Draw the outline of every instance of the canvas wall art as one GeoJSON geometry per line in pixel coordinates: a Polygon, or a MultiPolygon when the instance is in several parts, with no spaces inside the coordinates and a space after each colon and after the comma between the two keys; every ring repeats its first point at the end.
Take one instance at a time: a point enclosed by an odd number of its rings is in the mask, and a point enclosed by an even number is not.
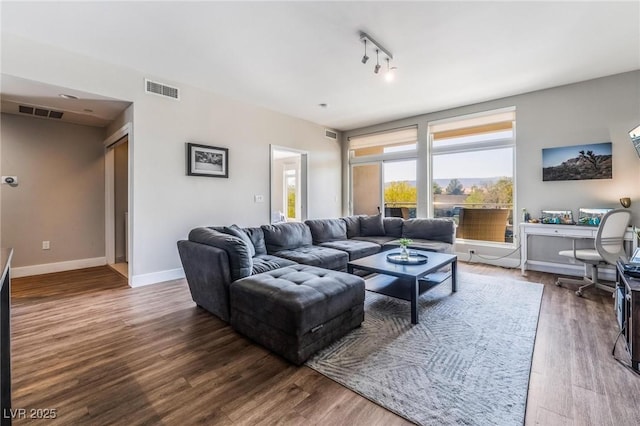
{"type": "Polygon", "coordinates": [[[581,180],[594,179],[612,179],[612,142],[601,143],[578,145],[554,148],[542,149],[543,173],[543,181],[581,180]]]}

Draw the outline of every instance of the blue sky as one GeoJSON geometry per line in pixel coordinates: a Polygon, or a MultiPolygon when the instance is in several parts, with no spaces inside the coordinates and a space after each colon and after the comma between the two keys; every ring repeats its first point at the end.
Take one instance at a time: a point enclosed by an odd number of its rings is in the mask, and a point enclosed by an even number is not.
{"type": "Polygon", "coordinates": [[[579,156],[579,151],[584,150],[585,152],[591,150],[597,155],[612,155],[612,147],[611,142],[606,142],[604,143],[577,145],[564,147],[543,149],[543,168],[560,165],[563,162],[569,159],[574,158],[579,156]]]}
{"type": "MultiPolygon", "coordinates": [[[[485,151],[467,152],[433,156],[433,179],[456,178],[481,178],[507,176],[513,176],[513,156],[511,148],[505,148],[485,151]]],[[[397,181],[416,180],[416,160],[408,161],[390,161],[384,163],[384,178],[385,182],[397,181]]]]}

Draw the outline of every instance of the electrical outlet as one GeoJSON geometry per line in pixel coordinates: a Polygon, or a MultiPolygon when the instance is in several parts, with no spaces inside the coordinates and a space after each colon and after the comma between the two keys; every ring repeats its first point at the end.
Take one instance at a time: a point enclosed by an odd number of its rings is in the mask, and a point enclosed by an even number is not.
{"type": "Polygon", "coordinates": [[[254,195],[254,202],[259,203],[265,202],[264,201],[264,196],[262,195],[254,195]]]}
{"type": "Polygon", "coordinates": [[[475,250],[473,249],[469,249],[468,252],[470,255],[475,254],[475,250]]]}
{"type": "Polygon", "coordinates": [[[45,250],[49,250],[50,248],[50,241],[42,241],[42,249],[45,250]]]}

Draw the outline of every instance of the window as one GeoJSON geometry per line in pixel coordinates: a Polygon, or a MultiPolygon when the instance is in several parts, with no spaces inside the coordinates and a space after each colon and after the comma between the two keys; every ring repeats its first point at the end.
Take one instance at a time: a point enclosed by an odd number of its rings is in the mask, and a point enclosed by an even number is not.
{"type": "Polygon", "coordinates": [[[458,224],[456,237],[465,240],[490,241],[500,243],[513,243],[514,185],[514,155],[515,151],[514,134],[515,110],[496,114],[478,116],[470,119],[450,120],[430,125],[432,166],[431,174],[432,196],[431,210],[434,217],[452,217],[458,224]]]}
{"type": "Polygon", "coordinates": [[[416,217],[417,195],[416,169],[417,165],[417,128],[413,126],[386,132],[366,135],[349,138],[350,148],[351,182],[351,213],[356,214],[376,214],[382,211],[386,217],[416,217]]]}

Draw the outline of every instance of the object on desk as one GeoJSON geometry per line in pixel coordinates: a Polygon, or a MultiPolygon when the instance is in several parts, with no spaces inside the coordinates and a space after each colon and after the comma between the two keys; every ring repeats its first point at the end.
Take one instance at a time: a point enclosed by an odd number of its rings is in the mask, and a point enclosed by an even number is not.
{"type": "Polygon", "coordinates": [[[572,210],[542,210],[541,215],[541,222],[547,224],[564,224],[571,225],[575,224],[573,220],[572,210]]]}
{"type": "Polygon", "coordinates": [[[594,248],[585,248],[581,249],[576,247],[576,239],[573,239],[573,249],[560,251],[558,255],[569,257],[575,259],[584,263],[585,269],[583,279],[579,280],[566,278],[558,278],[555,285],[568,284],[584,284],[576,291],[576,295],[582,296],[584,290],[588,288],[593,287],[613,291],[613,288],[603,284],[598,281],[598,265],[604,263],[614,265],[620,257],[626,256],[624,249],[624,236],[631,220],[631,211],[624,209],[616,209],[606,213],[603,217],[594,241],[594,248]],[[588,265],[591,265],[592,276],[588,277],[588,265]]]}
{"type": "Polygon", "coordinates": [[[640,266],[640,247],[638,248],[636,248],[631,258],[628,263],[633,265],[634,266],[640,266]]]}
{"type": "Polygon", "coordinates": [[[640,278],[640,264],[636,265],[630,264],[624,264],[622,267],[625,274],[635,278],[640,278]]]}
{"type": "Polygon", "coordinates": [[[601,222],[604,215],[614,209],[608,208],[580,208],[579,211],[578,221],[578,225],[591,226],[599,226],[601,222]]]}
{"type": "Polygon", "coordinates": [[[629,208],[631,204],[631,199],[628,197],[623,197],[619,200],[621,204],[624,208],[629,208]]]}

